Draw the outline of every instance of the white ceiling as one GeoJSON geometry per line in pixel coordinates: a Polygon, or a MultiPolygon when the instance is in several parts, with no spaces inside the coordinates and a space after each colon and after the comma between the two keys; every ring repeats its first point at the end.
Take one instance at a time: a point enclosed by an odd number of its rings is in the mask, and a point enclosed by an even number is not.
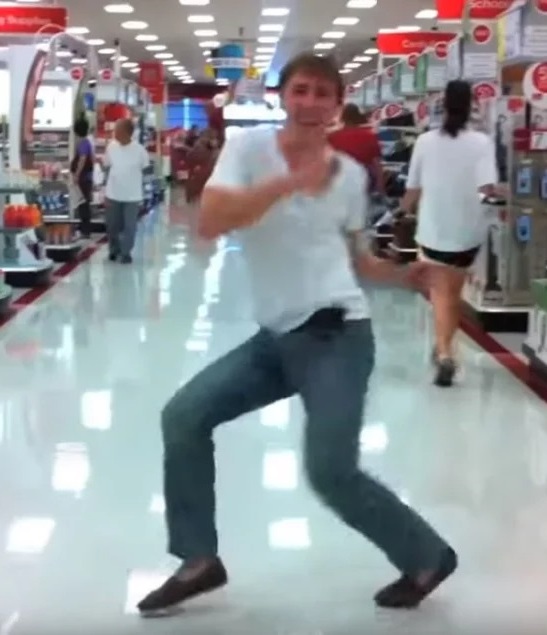
{"type": "MultiPolygon", "coordinates": [[[[433,25],[433,20],[416,19],[417,11],[434,8],[434,0],[379,0],[373,9],[353,9],[346,7],[348,0],[209,0],[208,6],[181,6],[180,0],[127,0],[135,10],[130,14],[112,14],[104,12],[104,6],[117,0],[63,0],[62,4],[68,7],[70,25],[74,27],[87,27],[90,33],[84,37],[105,39],[105,46],[113,46],[115,40],[120,39],[122,53],[132,62],[154,59],[154,54],[145,49],[148,43],[136,41],[135,37],[140,34],[158,35],[157,44],[165,45],[175,60],[179,61],[196,81],[204,79],[205,61],[199,42],[204,39],[224,42],[240,39],[247,41],[250,54],[255,55],[258,35],[276,35],[271,33],[259,33],[260,24],[285,24],[272,63],[268,84],[275,83],[276,73],[291,56],[300,51],[312,49],[326,31],[345,31],[345,38],[337,40],[328,39],[338,45],[333,50],[341,64],[351,62],[356,55],[363,55],[365,50],[374,46],[373,38],[381,28],[395,28],[399,26],[419,26],[426,29],[433,25]],[[262,9],[283,7],[291,10],[286,18],[262,17],[262,9]],[[146,22],[148,26],[145,30],[127,31],[120,26],[126,19],[146,22]],[[210,24],[190,24],[187,17],[194,14],[214,15],[214,22],[210,24]],[[355,26],[333,26],[334,19],[339,17],[354,17],[360,20],[355,26]],[[219,36],[199,39],[193,32],[198,29],[215,29],[219,36]]],[[[349,83],[357,81],[372,71],[376,63],[376,58],[347,74],[349,83]]],[[[102,56],[106,64],[110,57],[102,56]]],[[[208,0],[191,0],[204,3],[208,0]]]]}

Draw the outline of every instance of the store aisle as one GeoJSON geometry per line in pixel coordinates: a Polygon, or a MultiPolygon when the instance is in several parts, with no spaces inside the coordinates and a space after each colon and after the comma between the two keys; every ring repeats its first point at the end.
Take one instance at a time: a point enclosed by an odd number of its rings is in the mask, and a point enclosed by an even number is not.
{"type": "Polygon", "coordinates": [[[161,406],[179,384],[253,331],[238,243],[226,239],[211,247],[192,239],[186,209],[173,206],[166,218],[148,220],[141,234],[139,263],[127,269],[107,262],[104,248],[0,331],[0,635],[30,635],[172,633],[199,635],[346,635],[402,632],[418,635],[532,632],[547,620],[547,437],[545,405],[465,338],[460,344],[464,366],[460,386],[449,392],[431,387],[429,361],[431,327],[427,305],[421,299],[399,291],[376,291],[373,301],[379,350],[362,442],[362,461],[437,525],[460,550],[460,573],[418,612],[403,614],[378,613],[371,601],[372,593],[395,574],[375,550],[337,522],[311,496],[301,475],[298,452],[302,413],[298,401],[281,402],[224,428],[217,434],[219,511],[222,550],[233,580],[225,591],[189,605],[183,615],[167,621],[141,621],[134,613],[135,602],[174,567],[164,554],[159,417],[161,406]]]}

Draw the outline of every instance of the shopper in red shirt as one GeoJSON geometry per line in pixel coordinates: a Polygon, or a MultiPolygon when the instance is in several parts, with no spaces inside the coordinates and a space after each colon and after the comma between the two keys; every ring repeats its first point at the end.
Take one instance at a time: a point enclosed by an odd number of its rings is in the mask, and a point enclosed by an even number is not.
{"type": "Polygon", "coordinates": [[[342,119],[343,127],[331,133],[329,140],[331,145],[334,149],[349,155],[366,169],[369,175],[372,190],[385,196],[384,177],[381,159],[381,151],[378,139],[372,128],[363,125],[366,121],[365,117],[355,104],[347,104],[342,113],[342,119]]]}

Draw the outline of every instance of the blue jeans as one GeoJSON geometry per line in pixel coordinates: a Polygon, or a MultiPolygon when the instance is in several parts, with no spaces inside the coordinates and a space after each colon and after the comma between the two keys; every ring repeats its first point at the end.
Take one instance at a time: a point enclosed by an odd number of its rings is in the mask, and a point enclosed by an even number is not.
{"type": "Polygon", "coordinates": [[[369,320],[347,322],[339,332],[326,334],[307,330],[278,335],[262,330],[249,340],[205,369],[179,390],[163,409],[162,418],[164,449],[164,487],[170,553],[182,559],[216,556],[218,545],[215,518],[215,474],[213,432],[218,425],[297,393],[303,401],[307,417],[304,438],[304,463],[306,475],[313,490],[345,523],[359,532],[381,549],[396,568],[410,575],[436,567],[447,545],[427,523],[381,483],[359,469],[359,435],[362,425],[364,402],[368,381],[374,365],[374,340],[369,320]]]}

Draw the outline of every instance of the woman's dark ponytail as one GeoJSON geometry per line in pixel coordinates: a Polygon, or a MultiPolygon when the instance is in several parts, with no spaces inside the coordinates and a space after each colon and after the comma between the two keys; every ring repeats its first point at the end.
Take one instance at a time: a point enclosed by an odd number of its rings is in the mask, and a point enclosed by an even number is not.
{"type": "Polygon", "coordinates": [[[472,93],[470,83],[460,80],[455,80],[448,83],[445,92],[444,104],[445,114],[442,131],[455,139],[461,130],[465,129],[471,117],[472,99],[472,93]]]}

